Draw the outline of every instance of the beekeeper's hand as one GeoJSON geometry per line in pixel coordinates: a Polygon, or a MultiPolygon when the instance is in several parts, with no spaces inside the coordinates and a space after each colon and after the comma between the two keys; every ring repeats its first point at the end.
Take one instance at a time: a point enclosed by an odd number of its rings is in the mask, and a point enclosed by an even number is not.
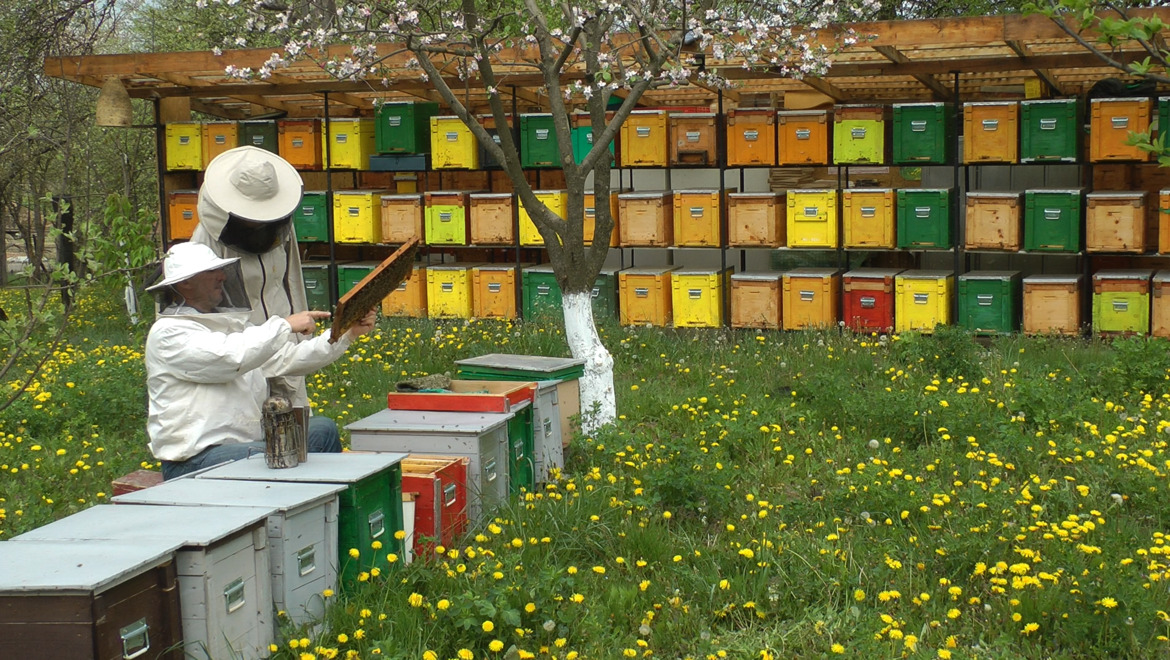
{"type": "Polygon", "coordinates": [[[293,314],[285,318],[291,327],[294,333],[309,335],[313,335],[316,330],[316,321],[319,319],[327,319],[332,315],[328,312],[322,311],[301,311],[293,314]]]}

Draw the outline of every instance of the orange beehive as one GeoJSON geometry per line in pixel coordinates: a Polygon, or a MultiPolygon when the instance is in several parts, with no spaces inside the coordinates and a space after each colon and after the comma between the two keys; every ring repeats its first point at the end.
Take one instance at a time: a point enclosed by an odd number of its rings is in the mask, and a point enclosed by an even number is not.
{"type": "Polygon", "coordinates": [[[202,126],[202,144],[203,164],[208,164],[219,154],[238,146],[238,126],[236,122],[226,121],[222,122],[205,122],[202,126]]]}
{"type": "Polygon", "coordinates": [[[719,189],[706,189],[704,190],[675,190],[673,196],[674,244],[678,246],[697,247],[716,247],[720,245],[721,221],[721,195],[719,189]]]}
{"type": "Polygon", "coordinates": [[[472,267],[472,298],[473,316],[481,318],[514,319],[517,315],[516,277],[517,269],[516,264],[481,264],[472,267]]]}
{"type": "MultiPolygon", "coordinates": [[[[592,245],[595,232],[597,209],[595,202],[595,193],[585,193],[583,209],[584,223],[583,229],[585,245],[592,245]]],[[[620,191],[611,191],[610,198],[610,213],[614,226],[610,236],[610,247],[619,247],[620,229],[618,223],[620,213],[618,196],[620,191]]]]}
{"type": "Polygon", "coordinates": [[[302,170],[319,170],[323,168],[322,135],[322,122],[317,119],[283,119],[277,121],[279,155],[295,167],[302,170]]]}
{"type": "Polygon", "coordinates": [[[777,113],[778,157],[778,165],[823,165],[829,163],[830,128],[832,123],[831,111],[823,110],[810,111],[782,111],[777,113]]]}
{"type": "Polygon", "coordinates": [[[1151,314],[1150,319],[1152,336],[1170,337],[1170,271],[1160,270],[1155,273],[1152,279],[1151,302],[1151,314]]]}
{"type": "Polygon", "coordinates": [[[782,322],[785,330],[827,328],[836,326],[838,319],[838,299],[840,288],[841,271],[833,268],[798,268],[784,273],[782,283],[782,322]]]}
{"type": "Polygon", "coordinates": [[[673,321],[671,273],[676,267],[627,268],[618,272],[620,324],[625,325],[640,325],[647,324],[660,327],[669,326],[673,321]]]}
{"type": "Polygon", "coordinates": [[[1018,161],[1018,104],[1014,101],[1007,102],[988,102],[968,103],[964,105],[963,158],[965,163],[983,163],[988,162],[1013,163],[1018,161]]]}
{"type": "Polygon", "coordinates": [[[776,140],[775,111],[770,109],[733,109],[726,112],[727,165],[731,167],[756,166],[771,166],[776,164],[776,140]]]}
{"type": "Polygon", "coordinates": [[[667,119],[666,112],[662,110],[634,110],[621,126],[621,149],[618,156],[621,167],[667,166],[667,119]]]}
{"type": "Polygon", "coordinates": [[[1090,135],[1090,147],[1089,162],[1123,161],[1148,161],[1151,153],[1128,143],[1131,133],[1148,133],[1151,117],[1152,101],[1148,98],[1100,98],[1091,100],[1090,135]]]}
{"type": "Polygon", "coordinates": [[[782,272],[742,272],[731,275],[731,327],[742,328],[781,329],[782,325],[781,309],[782,297],[782,272]]]}
{"type": "Polygon", "coordinates": [[[168,226],[169,240],[185,240],[190,238],[198,224],[197,204],[198,190],[178,190],[169,193],[168,208],[168,226]]]}
{"type": "Polygon", "coordinates": [[[732,192],[727,194],[728,244],[734,247],[780,247],[786,243],[785,200],[783,193],[767,192],[763,193],[755,192],[748,193],[732,192]]]}
{"type": "Polygon", "coordinates": [[[1156,225],[1158,229],[1158,252],[1164,254],[1170,253],[1170,189],[1162,189],[1159,193],[1159,204],[1156,216],[1157,218],[1156,225]]]}
{"type": "Polygon", "coordinates": [[[420,318],[427,318],[427,280],[426,267],[422,265],[414,265],[408,278],[402,282],[389,294],[382,301],[382,312],[384,316],[404,316],[420,318]]]}

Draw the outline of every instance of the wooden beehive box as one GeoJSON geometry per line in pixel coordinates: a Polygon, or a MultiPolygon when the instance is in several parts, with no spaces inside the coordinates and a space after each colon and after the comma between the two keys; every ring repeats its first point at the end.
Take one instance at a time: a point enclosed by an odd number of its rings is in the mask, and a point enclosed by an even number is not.
{"type": "Polygon", "coordinates": [[[382,240],[391,244],[405,243],[413,238],[423,239],[423,222],[424,214],[421,194],[417,193],[385,195],[380,197],[380,216],[382,240]]]}
{"type": "Polygon", "coordinates": [[[1017,251],[1021,249],[1021,192],[967,192],[966,197],[966,215],[965,248],[973,250],[994,250],[1017,251]]]}
{"type": "Polygon", "coordinates": [[[1117,252],[1140,253],[1146,251],[1146,191],[1136,192],[1093,192],[1086,195],[1086,250],[1090,252],[1117,252]]]}
{"type": "Polygon", "coordinates": [[[495,193],[471,193],[469,209],[470,223],[470,236],[472,245],[512,245],[515,241],[515,234],[513,224],[513,212],[514,198],[512,193],[495,193]]]}
{"type": "Polygon", "coordinates": [[[671,166],[712,166],[716,163],[717,119],[715,113],[670,113],[669,118],[670,143],[669,148],[669,162],[671,166]]]}
{"type": "Polygon", "coordinates": [[[782,326],[781,310],[782,294],[782,272],[742,272],[731,275],[730,325],[736,328],[755,328],[779,330],[782,326]]]}
{"type": "Polygon", "coordinates": [[[1074,336],[1081,332],[1081,286],[1083,275],[1070,275],[1042,274],[1028,276],[1023,279],[1023,293],[1022,297],[1023,317],[1022,329],[1025,334],[1033,335],[1044,334],[1056,334],[1074,336]]]}
{"type": "Polygon", "coordinates": [[[786,243],[785,198],[783,193],[767,192],[732,192],[727,194],[728,236],[728,244],[733,247],[780,247],[786,243]]]}
{"type": "Polygon", "coordinates": [[[673,244],[673,212],[672,193],[668,191],[656,191],[654,192],[632,192],[619,194],[619,224],[620,244],[624,247],[665,247],[673,244]]]}

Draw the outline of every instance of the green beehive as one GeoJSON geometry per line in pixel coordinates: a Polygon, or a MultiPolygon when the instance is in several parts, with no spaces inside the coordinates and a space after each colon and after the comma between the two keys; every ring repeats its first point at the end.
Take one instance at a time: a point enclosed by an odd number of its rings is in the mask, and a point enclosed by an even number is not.
{"type": "Polygon", "coordinates": [[[239,146],[253,146],[267,150],[273,153],[279,153],[278,127],[274,120],[245,120],[238,123],[239,146]]]}
{"type": "Polygon", "coordinates": [[[521,276],[522,282],[522,311],[524,318],[532,319],[541,316],[552,316],[558,319],[562,313],[562,295],[560,287],[556,280],[553,268],[547,265],[533,266],[523,269],[521,276]]]}
{"type": "Polygon", "coordinates": [[[618,281],[616,269],[603,269],[599,274],[592,291],[592,306],[595,320],[604,320],[616,318],[618,312],[618,281]]]}
{"type": "Polygon", "coordinates": [[[1079,252],[1081,248],[1081,221],[1083,192],[1077,188],[1068,190],[1029,190],[1024,192],[1024,250],[1046,252],[1079,252]]]}
{"type": "MultiPolygon", "coordinates": [[[[1170,96],[1158,97],[1157,108],[1157,135],[1162,136],[1167,135],[1170,131],[1170,96]]],[[[1164,146],[1168,142],[1164,138],[1163,142],[1164,146]]]]}
{"type": "Polygon", "coordinates": [[[951,249],[952,243],[950,189],[917,188],[919,189],[898,189],[897,194],[897,246],[902,249],[951,249]]]}
{"type": "Polygon", "coordinates": [[[959,325],[978,334],[998,334],[1015,332],[1019,329],[1020,310],[1020,271],[974,271],[958,276],[958,313],[959,325]]]}
{"type": "Polygon", "coordinates": [[[1128,334],[1148,334],[1150,330],[1150,288],[1153,271],[1140,269],[1104,269],[1093,274],[1092,325],[1093,333],[1128,334]]]}
{"type": "Polygon", "coordinates": [[[327,192],[306,192],[292,218],[297,241],[301,243],[318,242],[328,242],[328,215],[330,207],[327,192]]]}
{"type": "Polygon", "coordinates": [[[942,103],[915,103],[893,105],[893,137],[892,144],[893,162],[899,164],[943,164],[951,161],[955,142],[953,109],[950,104],[942,103]]]}
{"type": "Polygon", "coordinates": [[[509,492],[513,495],[517,495],[524,491],[532,493],[535,483],[535,449],[532,401],[525,401],[517,406],[513,406],[512,411],[515,415],[508,421],[509,463],[509,492]]]}
{"type": "MultiPolygon", "coordinates": [[[[571,130],[574,160],[579,165],[593,147],[593,129],[588,115],[573,115],[573,126],[571,130]]],[[[616,139],[608,145],[611,156],[615,153],[616,139]]]]}
{"type": "Polygon", "coordinates": [[[843,105],[834,107],[832,136],[833,144],[833,164],[880,164],[884,162],[886,139],[886,112],[884,106],[857,105],[843,105]]]}
{"type": "Polygon", "coordinates": [[[329,263],[303,263],[302,268],[302,273],[307,301],[308,309],[319,311],[328,311],[332,308],[329,284],[329,263]]]}
{"type": "Polygon", "coordinates": [[[539,113],[521,115],[521,163],[523,168],[545,168],[558,166],[560,162],[560,153],[552,113],[539,113]]]}
{"type": "Polygon", "coordinates": [[[1079,99],[1056,99],[1052,100],[1029,100],[1020,102],[1020,134],[1019,153],[1021,162],[1076,162],[1081,152],[1082,121],[1081,105],[1079,99]]]}
{"type": "Polygon", "coordinates": [[[347,452],[335,454],[312,454],[308,460],[294,467],[276,470],[268,468],[263,455],[230,462],[201,473],[198,478],[285,482],[346,484],[346,489],[338,493],[338,544],[339,582],[343,590],[354,589],[361,581],[360,574],[374,568],[385,571],[394,566],[386,559],[390,553],[403,556],[403,542],[396,536],[403,528],[401,493],[401,462],[407,454],[386,452],[372,453],[347,452]],[[358,553],[356,559],[350,555],[351,548],[358,553]],[[376,540],[381,548],[373,548],[376,540]]]}
{"type": "Polygon", "coordinates": [[[376,113],[375,130],[375,150],[381,154],[415,154],[427,152],[430,148],[430,117],[438,115],[438,104],[431,102],[391,102],[379,106],[376,113]]]}
{"type": "Polygon", "coordinates": [[[338,265],[337,272],[338,297],[343,296],[350,291],[353,287],[378,266],[380,262],[374,261],[361,261],[338,265]]]}

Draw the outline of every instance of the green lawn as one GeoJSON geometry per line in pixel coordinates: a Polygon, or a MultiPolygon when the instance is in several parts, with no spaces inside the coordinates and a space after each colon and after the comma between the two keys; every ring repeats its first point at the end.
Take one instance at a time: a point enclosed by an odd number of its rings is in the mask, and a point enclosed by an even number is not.
{"type": "MultiPolygon", "coordinates": [[[[625,328],[608,323],[600,329],[616,363],[619,422],[592,437],[574,437],[565,471],[555,482],[518,500],[453,548],[367,580],[355,593],[336,596],[323,632],[288,630],[277,655],[283,658],[788,658],[793,657],[1170,658],[1170,553],[1167,497],[1170,345],[1160,340],[1100,341],[1005,337],[983,346],[962,332],[882,337],[843,334],[625,328]]],[[[0,414],[0,539],[106,500],[111,479],[151,461],[144,436],[143,328],[129,328],[113,296],[89,295],[81,305],[84,320],[17,404],[0,414]]],[[[491,352],[567,355],[565,340],[556,324],[385,319],[342,360],[309,381],[316,410],[345,424],[385,407],[385,393],[402,377],[454,370],[453,360],[491,352]]]]}

